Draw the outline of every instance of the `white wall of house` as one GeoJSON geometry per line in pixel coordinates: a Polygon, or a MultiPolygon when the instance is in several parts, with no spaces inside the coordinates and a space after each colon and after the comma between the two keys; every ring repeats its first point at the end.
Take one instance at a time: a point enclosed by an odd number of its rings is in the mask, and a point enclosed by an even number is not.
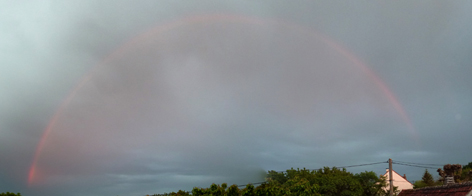
{"type": "MultiPolygon", "coordinates": [[[[413,184],[409,182],[409,181],[399,174],[393,170],[392,169],[393,185],[393,186],[398,187],[399,192],[400,191],[404,189],[413,189],[413,184]]],[[[386,190],[388,190],[390,189],[389,182],[389,169],[387,169],[385,174],[382,176],[385,176],[387,181],[388,186],[387,186],[386,190]]]]}

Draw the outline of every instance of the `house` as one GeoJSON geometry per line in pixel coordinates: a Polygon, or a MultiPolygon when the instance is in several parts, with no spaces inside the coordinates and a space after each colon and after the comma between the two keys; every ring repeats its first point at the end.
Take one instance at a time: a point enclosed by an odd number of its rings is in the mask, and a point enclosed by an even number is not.
{"type": "Polygon", "coordinates": [[[428,187],[417,189],[404,190],[399,193],[398,196],[472,196],[472,182],[468,182],[466,183],[458,184],[454,184],[444,185],[440,186],[428,187]]]}
{"type": "MultiPolygon", "coordinates": [[[[407,180],[405,173],[403,176],[402,176],[393,170],[392,169],[393,185],[394,187],[398,187],[397,190],[400,191],[408,189],[413,189],[413,184],[407,180]]],[[[387,169],[385,174],[383,176],[387,177],[386,178],[387,184],[387,188],[386,186],[385,190],[390,190],[389,181],[389,169],[387,169]]]]}

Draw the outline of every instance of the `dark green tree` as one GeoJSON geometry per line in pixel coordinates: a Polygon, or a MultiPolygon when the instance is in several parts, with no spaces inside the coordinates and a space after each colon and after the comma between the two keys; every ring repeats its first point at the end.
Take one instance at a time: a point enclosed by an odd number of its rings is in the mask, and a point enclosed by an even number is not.
{"type": "Polygon", "coordinates": [[[435,181],[433,177],[428,171],[427,169],[426,169],[422,177],[422,180],[418,181],[417,181],[412,185],[414,185],[414,189],[422,188],[427,187],[439,185],[440,183],[439,181],[435,181]]]}
{"type": "Polygon", "coordinates": [[[20,192],[19,194],[18,192],[17,194],[8,192],[3,192],[5,193],[0,193],[0,196],[21,196],[20,192]]]}
{"type": "Polygon", "coordinates": [[[279,184],[274,182],[270,182],[268,183],[264,183],[256,187],[254,191],[255,195],[258,196],[262,195],[279,196],[288,195],[286,190],[279,184]]]}
{"type": "Polygon", "coordinates": [[[427,187],[427,186],[428,185],[421,180],[417,180],[419,181],[415,181],[413,185],[414,190],[415,189],[427,187]]]}
{"type": "Polygon", "coordinates": [[[424,175],[423,173],[422,181],[428,186],[434,186],[435,184],[434,178],[432,176],[428,171],[426,168],[424,175]]]}
{"type": "Polygon", "coordinates": [[[254,188],[255,189],[254,185],[250,184],[247,184],[245,188],[240,192],[242,192],[242,196],[255,196],[255,192],[254,188]]]}
{"type": "Polygon", "coordinates": [[[472,162],[470,162],[466,165],[463,165],[463,170],[468,169],[472,169],[472,162]]]}
{"type": "Polygon", "coordinates": [[[363,195],[366,196],[372,196],[385,195],[386,193],[386,189],[382,189],[388,185],[384,176],[380,177],[377,177],[376,173],[371,171],[366,171],[355,175],[355,176],[358,180],[360,183],[363,190],[363,195]]]}
{"type": "Polygon", "coordinates": [[[192,195],[195,196],[200,196],[204,195],[204,191],[205,192],[202,188],[194,187],[192,191],[192,195]]]}
{"type": "MultiPolygon", "coordinates": [[[[317,170],[297,169],[289,169],[284,172],[268,171],[266,180],[268,180],[256,187],[249,183],[244,189],[240,190],[237,185],[231,185],[229,188],[226,183],[220,185],[216,184],[212,184],[209,188],[201,188],[195,187],[192,191],[192,196],[319,196],[323,195],[330,196],[364,196],[385,195],[386,192],[382,189],[386,186],[385,178],[379,177],[373,172],[363,172],[355,175],[343,169],[325,167],[325,168],[317,170]]],[[[166,196],[170,195],[175,196],[180,195],[185,196],[191,194],[180,190],[178,193],[165,194],[161,196],[166,196]]]]}
{"type": "Polygon", "coordinates": [[[460,176],[460,181],[463,182],[472,181],[472,162],[470,162],[466,165],[463,165],[463,167],[461,173],[459,174],[460,176]]]}
{"type": "Polygon", "coordinates": [[[180,190],[176,193],[175,192],[160,194],[155,194],[151,196],[190,196],[190,193],[186,191],[180,190]]]}
{"type": "MultiPolygon", "coordinates": [[[[210,187],[209,190],[211,195],[214,196],[224,196],[225,193],[225,189],[219,185],[217,185],[213,183],[210,187]]],[[[226,187],[226,183],[223,183],[225,187],[226,187]]]]}
{"type": "MultiPolygon", "coordinates": [[[[281,184],[284,184],[288,179],[287,174],[283,172],[279,172],[272,170],[270,172],[269,170],[266,179],[268,181],[275,181],[281,184]]],[[[292,169],[293,171],[293,168],[292,169]]]]}
{"type": "Polygon", "coordinates": [[[285,195],[298,196],[313,196],[320,195],[318,192],[319,186],[315,184],[309,184],[311,183],[307,180],[303,178],[301,180],[298,176],[294,178],[287,181],[286,186],[287,187],[285,191],[285,195]]]}
{"type": "Polygon", "coordinates": [[[363,193],[363,189],[361,183],[356,179],[352,173],[348,172],[344,169],[341,170],[335,167],[334,166],[331,170],[328,166],[323,169],[320,169],[314,173],[313,183],[319,185],[319,192],[321,195],[332,196],[361,196],[363,193]]]}
{"type": "Polygon", "coordinates": [[[230,186],[227,191],[226,195],[229,196],[238,196],[240,195],[240,191],[237,185],[235,184],[234,184],[230,186]]]}

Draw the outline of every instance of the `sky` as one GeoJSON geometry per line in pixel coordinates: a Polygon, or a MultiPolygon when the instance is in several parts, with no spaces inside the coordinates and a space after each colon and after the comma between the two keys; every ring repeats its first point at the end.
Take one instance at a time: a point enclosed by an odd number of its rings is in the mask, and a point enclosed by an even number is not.
{"type": "MultiPolygon", "coordinates": [[[[0,192],[19,192],[23,195],[62,195],[81,196],[154,194],[209,186],[213,183],[244,184],[263,181],[267,170],[281,171],[292,168],[318,169],[325,166],[332,167],[384,162],[380,164],[346,168],[351,172],[375,171],[380,176],[388,167],[387,160],[431,164],[430,172],[437,178],[436,168],[443,164],[466,164],[471,161],[472,112],[472,3],[468,1],[355,1],[125,1],[121,0],[85,1],[0,1],[0,192]]],[[[394,164],[392,168],[412,181],[420,180],[425,168],[394,164]]]]}

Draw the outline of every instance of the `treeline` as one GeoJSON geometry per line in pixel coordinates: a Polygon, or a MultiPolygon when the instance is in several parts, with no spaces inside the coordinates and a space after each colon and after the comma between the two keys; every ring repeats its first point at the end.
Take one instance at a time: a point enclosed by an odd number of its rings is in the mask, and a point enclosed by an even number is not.
{"type": "MultiPolygon", "coordinates": [[[[427,187],[434,186],[443,185],[445,180],[444,178],[440,176],[439,178],[435,180],[429,171],[426,169],[422,177],[422,180],[416,181],[414,184],[414,189],[427,187]]],[[[466,165],[463,165],[461,169],[457,171],[454,172],[454,180],[456,183],[460,183],[470,181],[472,181],[472,162],[470,162],[466,165]]]]}
{"type": "Polygon", "coordinates": [[[161,194],[154,194],[153,196],[242,196],[260,196],[264,195],[279,196],[314,196],[318,195],[335,196],[380,196],[389,194],[383,188],[387,186],[386,178],[377,176],[373,171],[368,171],[356,174],[348,172],[344,169],[326,167],[318,170],[296,169],[291,169],[284,172],[268,171],[267,176],[267,181],[256,187],[250,183],[246,187],[241,189],[235,184],[229,186],[225,183],[220,185],[216,184],[212,184],[209,188],[200,188],[196,187],[190,192],[180,190],[176,192],[161,194]]]}
{"type": "Polygon", "coordinates": [[[16,193],[4,192],[2,193],[0,193],[0,196],[21,196],[21,194],[19,193],[14,194],[16,193]]]}

